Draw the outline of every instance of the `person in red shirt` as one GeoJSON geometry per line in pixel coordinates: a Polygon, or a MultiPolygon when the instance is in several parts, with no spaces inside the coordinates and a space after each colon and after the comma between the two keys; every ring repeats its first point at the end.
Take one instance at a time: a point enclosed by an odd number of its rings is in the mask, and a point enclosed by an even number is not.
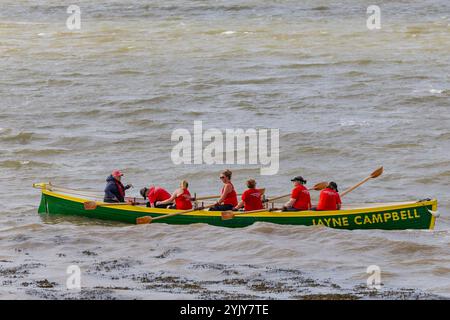
{"type": "Polygon", "coordinates": [[[310,194],[308,190],[304,185],[308,182],[301,176],[298,176],[290,180],[294,183],[294,188],[292,191],[290,200],[283,206],[283,211],[297,211],[310,210],[312,208],[310,194]]]}
{"type": "Polygon", "coordinates": [[[238,210],[243,207],[245,211],[250,211],[263,209],[262,199],[261,201],[262,194],[260,190],[256,188],[256,181],[253,179],[251,179],[246,182],[248,188],[242,195],[242,200],[237,204],[239,205],[235,206],[233,210],[238,210]]]}
{"type": "Polygon", "coordinates": [[[220,173],[220,178],[223,184],[223,187],[221,191],[221,195],[219,199],[214,206],[209,209],[209,211],[226,211],[231,210],[238,204],[237,195],[234,186],[231,181],[232,172],[228,169],[220,173]]]}
{"type": "Polygon", "coordinates": [[[171,197],[163,201],[158,201],[155,203],[155,207],[162,206],[168,206],[175,201],[175,206],[170,206],[170,209],[187,210],[192,209],[191,195],[188,189],[188,182],[184,179],[180,184],[180,188],[176,189],[174,192],[171,196],[171,197]]]}
{"type": "MultiPolygon", "coordinates": [[[[155,204],[158,201],[164,201],[170,198],[171,194],[165,190],[165,189],[158,186],[150,186],[150,188],[145,187],[140,190],[140,193],[144,199],[145,200],[148,198],[147,206],[152,208],[156,207],[158,208],[155,204]]],[[[165,208],[168,206],[164,205],[159,208],[165,208]]]]}
{"type": "Polygon", "coordinates": [[[338,188],[336,183],[334,182],[330,182],[328,186],[323,190],[320,193],[319,201],[317,206],[315,209],[318,211],[336,210],[340,210],[341,208],[341,200],[338,192],[338,188]]]}

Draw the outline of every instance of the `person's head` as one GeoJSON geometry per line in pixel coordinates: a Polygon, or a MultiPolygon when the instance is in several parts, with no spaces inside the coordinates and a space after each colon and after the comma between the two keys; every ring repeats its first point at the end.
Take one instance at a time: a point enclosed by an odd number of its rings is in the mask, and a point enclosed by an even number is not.
{"type": "Polygon", "coordinates": [[[186,180],[182,180],[180,184],[181,189],[183,189],[183,190],[188,188],[188,182],[186,180]]]}
{"type": "Polygon", "coordinates": [[[294,183],[294,185],[298,186],[296,185],[303,185],[307,183],[307,181],[301,176],[297,176],[290,180],[294,183]]]}
{"type": "Polygon", "coordinates": [[[123,173],[119,170],[113,170],[111,174],[113,178],[114,178],[119,181],[120,181],[122,176],[123,176],[123,173]]]}
{"type": "Polygon", "coordinates": [[[253,179],[248,179],[246,183],[248,188],[250,189],[254,189],[256,186],[256,181],[253,179]]]}
{"type": "Polygon", "coordinates": [[[231,171],[227,169],[227,170],[222,171],[220,175],[220,178],[223,183],[226,183],[230,181],[231,179],[232,173],[231,171]]]}
{"type": "Polygon", "coordinates": [[[147,197],[149,189],[147,187],[143,187],[145,188],[140,189],[140,193],[141,195],[144,199],[144,201],[147,197]]]}
{"type": "Polygon", "coordinates": [[[328,186],[328,188],[332,189],[337,192],[339,192],[338,189],[338,187],[336,183],[334,182],[330,182],[328,186]]]}

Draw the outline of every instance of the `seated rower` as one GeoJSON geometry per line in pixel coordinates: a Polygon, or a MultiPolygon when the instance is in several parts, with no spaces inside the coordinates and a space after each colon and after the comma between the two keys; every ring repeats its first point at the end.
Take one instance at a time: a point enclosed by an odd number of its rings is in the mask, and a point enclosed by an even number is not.
{"type": "MultiPolygon", "coordinates": [[[[140,190],[140,193],[144,199],[145,201],[148,197],[147,207],[158,208],[165,208],[168,206],[166,205],[155,206],[155,202],[160,201],[164,201],[170,198],[171,197],[170,193],[165,190],[165,189],[158,186],[150,186],[150,188],[145,187],[140,190]]],[[[172,203],[168,204],[172,206],[172,203]]]]}
{"type": "Polygon", "coordinates": [[[238,203],[239,204],[232,209],[234,210],[238,210],[243,207],[245,211],[250,211],[264,209],[263,204],[261,199],[262,195],[262,192],[258,189],[256,189],[256,181],[253,179],[251,179],[246,182],[248,188],[242,195],[242,200],[238,203]]]}
{"type": "Polygon", "coordinates": [[[283,211],[296,211],[311,210],[311,200],[309,190],[303,185],[307,182],[302,176],[298,176],[290,180],[294,183],[294,188],[292,191],[290,200],[283,206],[283,211]]]}
{"type": "Polygon", "coordinates": [[[123,174],[120,170],[114,170],[110,176],[106,180],[107,183],[104,192],[104,202],[110,203],[125,202],[125,191],[133,186],[130,184],[124,186],[121,181],[123,174]]]}
{"type": "Polygon", "coordinates": [[[184,179],[180,184],[180,188],[175,190],[171,197],[163,201],[155,201],[155,207],[163,208],[168,206],[175,201],[175,206],[172,205],[168,208],[173,209],[184,210],[188,210],[192,209],[191,195],[188,189],[188,182],[184,179]]]}
{"type": "Polygon", "coordinates": [[[209,209],[209,211],[225,211],[232,210],[238,203],[237,199],[237,195],[233,185],[231,181],[232,172],[229,170],[225,170],[220,174],[220,178],[224,185],[221,191],[221,195],[219,199],[214,206],[209,209]]]}
{"type": "Polygon", "coordinates": [[[340,196],[338,192],[338,188],[336,183],[334,182],[330,182],[328,186],[320,192],[320,195],[318,204],[315,210],[319,211],[336,210],[340,210],[341,208],[341,201],[340,196]]]}

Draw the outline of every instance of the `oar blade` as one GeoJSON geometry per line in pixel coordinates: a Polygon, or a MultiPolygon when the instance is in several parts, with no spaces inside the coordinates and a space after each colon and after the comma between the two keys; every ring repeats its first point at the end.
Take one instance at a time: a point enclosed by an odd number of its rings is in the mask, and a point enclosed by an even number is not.
{"type": "Polygon", "coordinates": [[[88,202],[84,202],[84,209],[87,210],[95,210],[97,207],[97,203],[94,201],[86,201],[88,202]]]}
{"type": "Polygon", "coordinates": [[[315,186],[314,184],[313,190],[319,191],[325,189],[328,185],[330,183],[326,182],[321,182],[317,183],[315,186]]]}
{"type": "Polygon", "coordinates": [[[140,217],[136,218],[136,224],[150,224],[152,221],[152,217],[150,216],[142,216],[144,217],[140,217]]]}
{"type": "Polygon", "coordinates": [[[380,167],[373,172],[372,173],[370,176],[372,178],[376,178],[382,174],[383,172],[383,166],[380,167]]]}
{"type": "Polygon", "coordinates": [[[234,212],[232,211],[224,211],[221,213],[222,219],[223,220],[229,220],[234,218],[234,212]]]}

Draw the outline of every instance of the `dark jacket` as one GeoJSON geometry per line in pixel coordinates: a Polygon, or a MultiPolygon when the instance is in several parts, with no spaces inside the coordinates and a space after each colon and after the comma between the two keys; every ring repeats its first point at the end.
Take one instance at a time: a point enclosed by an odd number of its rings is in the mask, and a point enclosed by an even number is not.
{"type": "Polygon", "coordinates": [[[105,193],[104,198],[104,202],[112,203],[115,202],[124,202],[125,192],[125,190],[129,189],[130,187],[129,185],[125,186],[119,181],[115,179],[111,174],[106,180],[107,183],[104,191],[105,193]]]}

